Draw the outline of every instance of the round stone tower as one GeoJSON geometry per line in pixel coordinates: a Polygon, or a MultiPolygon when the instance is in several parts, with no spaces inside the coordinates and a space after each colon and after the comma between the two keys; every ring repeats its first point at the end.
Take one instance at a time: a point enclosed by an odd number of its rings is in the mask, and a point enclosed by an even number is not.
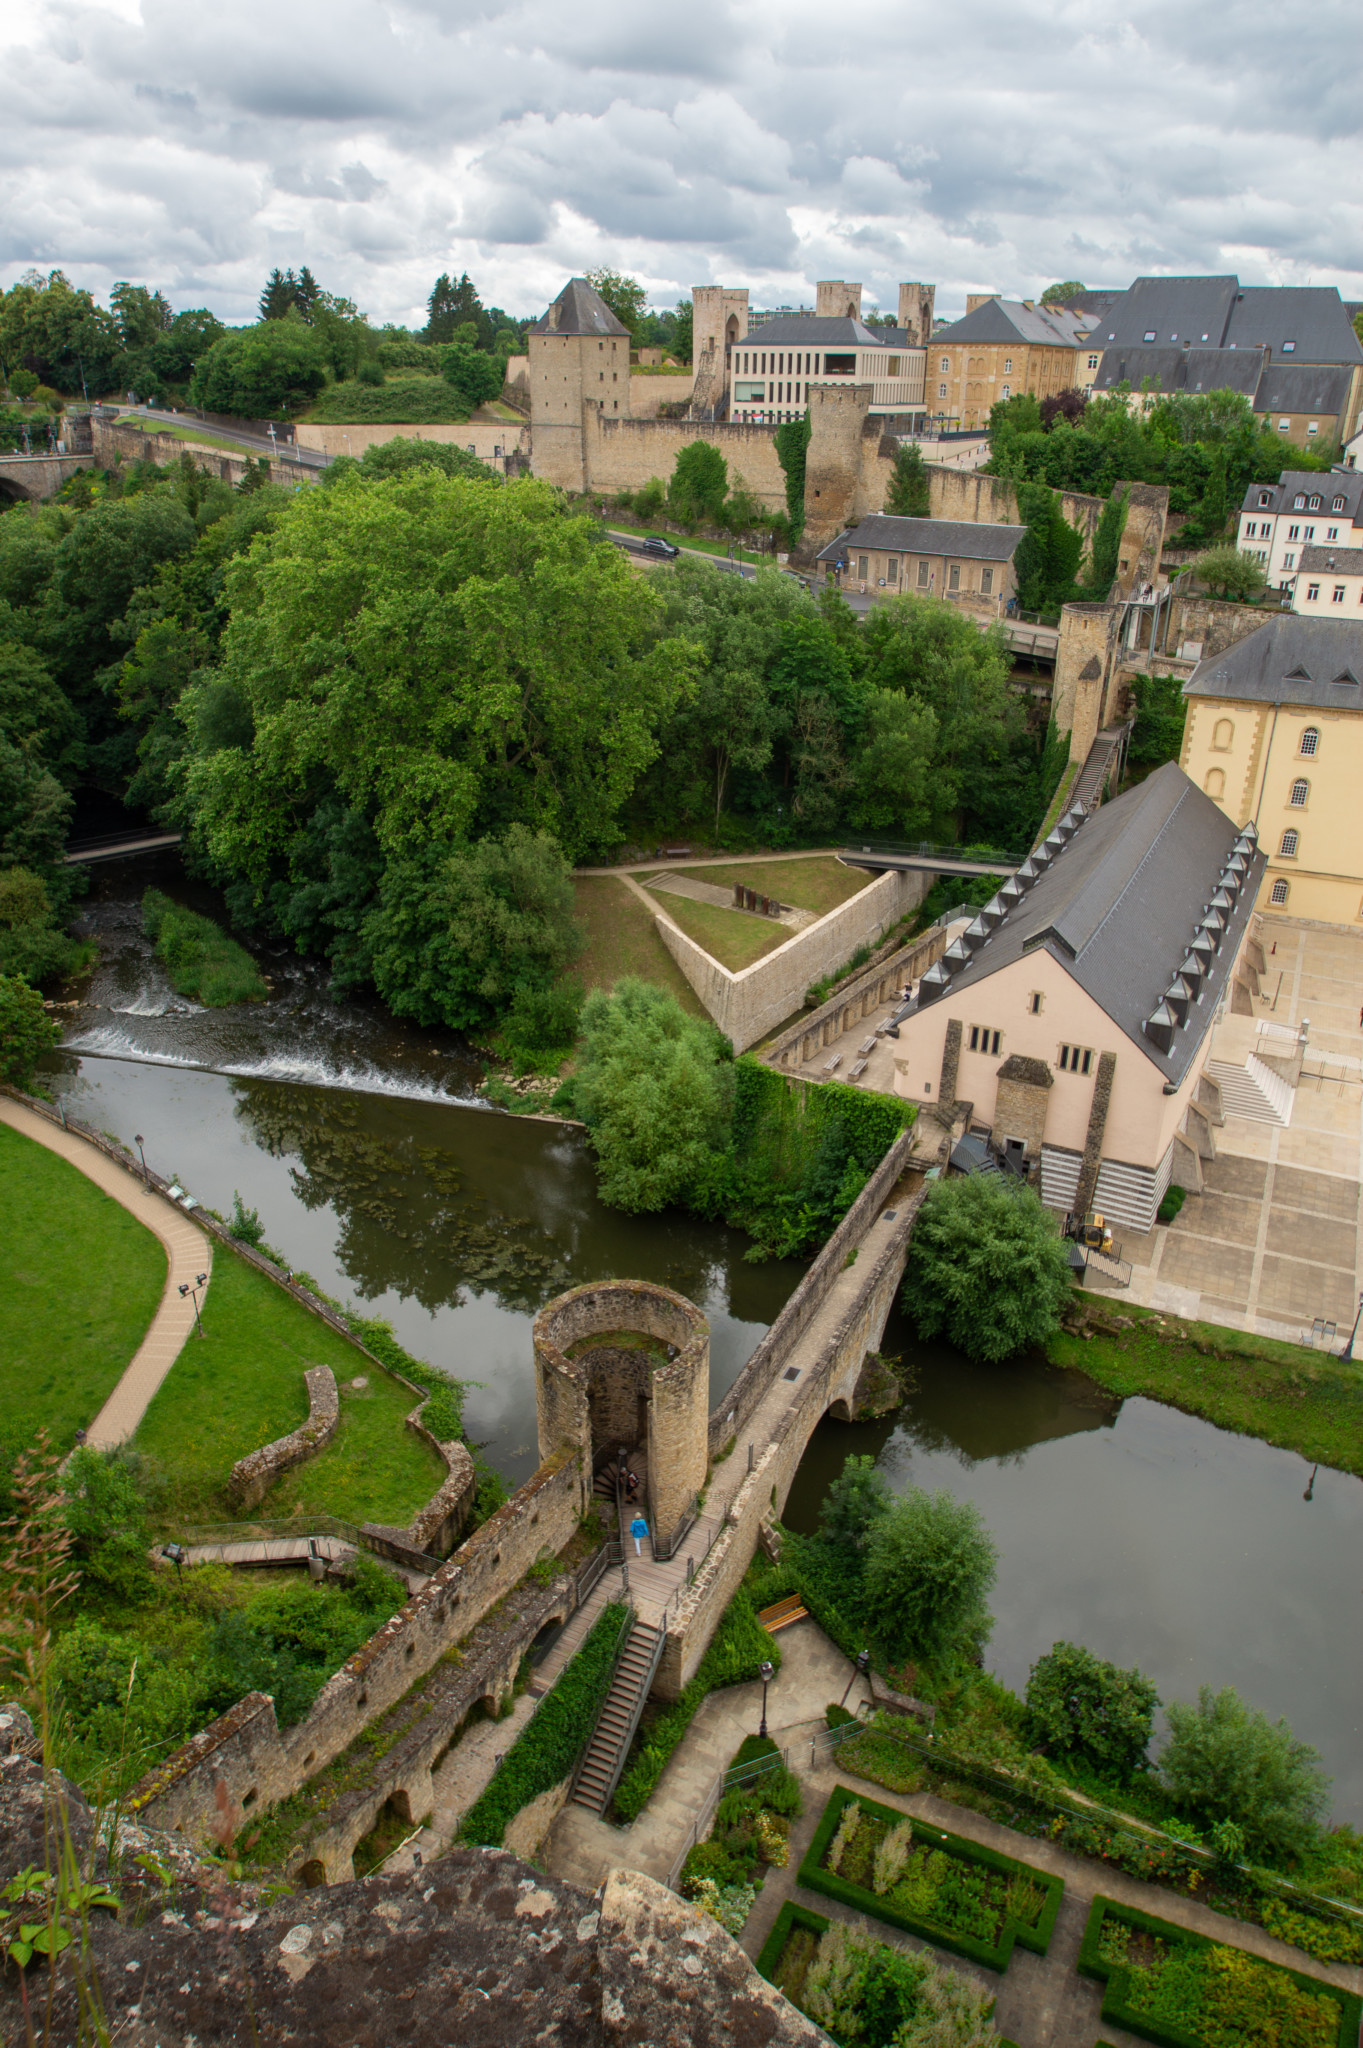
{"type": "Polygon", "coordinates": [[[640,1281],[604,1281],[575,1288],[548,1303],[534,1322],[538,1443],[541,1461],[567,1444],[582,1452],[585,1487],[590,1494],[594,1462],[604,1454],[625,1452],[641,1473],[656,1550],[666,1556],[705,1480],[708,1455],[709,1325],[692,1302],[669,1289],[640,1281]]]}

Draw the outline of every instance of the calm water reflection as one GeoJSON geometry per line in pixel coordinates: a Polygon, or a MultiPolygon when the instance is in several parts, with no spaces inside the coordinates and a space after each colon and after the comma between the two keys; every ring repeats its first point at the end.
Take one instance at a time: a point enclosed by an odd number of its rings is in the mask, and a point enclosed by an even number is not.
{"type": "Polygon", "coordinates": [[[919,1347],[900,1320],[887,1331],[886,1348],[916,1358],[919,1386],[897,1417],[875,1425],[821,1424],[797,1474],[786,1517],[796,1529],[815,1527],[824,1493],[850,1451],[874,1453],[894,1490],[943,1488],[978,1505],[1000,1549],[988,1667],[1021,1691],[1031,1664],[1059,1638],[1085,1644],[1103,1657],[1147,1671],[1165,1699],[1195,1697],[1199,1684],[1229,1685],[1320,1749],[1335,1779],[1336,1815],[1363,1821],[1363,1632],[1360,1628],[1360,1582],[1363,1577],[1363,1483],[1349,1475],[1322,1469],[1306,1502],[1310,1469],[1300,1458],[1138,1398],[1118,1402],[1077,1376],[1038,1362],[995,1368],[974,1366],[945,1347],[919,1347]]]}

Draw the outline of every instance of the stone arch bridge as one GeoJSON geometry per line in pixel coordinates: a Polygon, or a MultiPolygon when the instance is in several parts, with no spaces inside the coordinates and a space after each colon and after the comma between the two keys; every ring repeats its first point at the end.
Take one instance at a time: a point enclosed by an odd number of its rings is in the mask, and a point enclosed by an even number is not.
{"type": "Polygon", "coordinates": [[[67,481],[79,471],[93,467],[93,454],[38,455],[0,454],[0,502],[39,501],[55,497],[67,481]]]}

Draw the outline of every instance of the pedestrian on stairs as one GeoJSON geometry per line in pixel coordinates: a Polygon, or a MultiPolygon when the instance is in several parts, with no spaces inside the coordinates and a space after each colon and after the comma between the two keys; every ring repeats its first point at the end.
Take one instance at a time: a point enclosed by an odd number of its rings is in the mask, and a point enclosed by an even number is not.
{"type": "Polygon", "coordinates": [[[641,1541],[648,1536],[649,1532],[647,1522],[642,1516],[637,1514],[630,1525],[630,1533],[635,1542],[636,1555],[641,1557],[641,1541]]]}

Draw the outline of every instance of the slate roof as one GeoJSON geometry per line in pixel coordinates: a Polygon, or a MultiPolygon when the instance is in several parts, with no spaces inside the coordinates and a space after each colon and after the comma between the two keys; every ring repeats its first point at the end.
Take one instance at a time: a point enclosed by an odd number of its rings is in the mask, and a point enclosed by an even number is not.
{"type": "Polygon", "coordinates": [[[1338,415],[1347,401],[1352,373],[1349,367],[1275,362],[1266,365],[1255,402],[1256,409],[1263,412],[1338,415]]]}
{"type": "Polygon", "coordinates": [[[1263,352],[1206,347],[1162,347],[1121,345],[1104,347],[1094,384],[1104,391],[1124,382],[1138,390],[1146,380],[1154,380],[1155,388],[1163,392],[1233,390],[1254,401],[1264,372],[1263,352]]]}
{"type": "Polygon", "coordinates": [[[1193,347],[1269,349],[1275,362],[1354,365],[1363,361],[1363,352],[1335,287],[1242,287],[1234,274],[1195,277],[1140,277],[1103,316],[1094,338],[1104,344],[1133,349],[1180,347],[1191,340],[1193,347]]]}
{"type": "Polygon", "coordinates": [[[549,334],[628,337],[629,331],[611,311],[594,287],[584,278],[571,278],[543,317],[532,325],[531,332],[549,334]]]}
{"type": "Polygon", "coordinates": [[[1347,518],[1354,524],[1363,524],[1363,472],[1334,469],[1327,473],[1284,471],[1278,484],[1252,483],[1247,487],[1241,509],[1246,512],[1269,511],[1276,514],[1289,512],[1295,496],[1321,497],[1322,503],[1312,516],[1347,518]],[[1344,498],[1344,505],[1339,513],[1331,512],[1335,497],[1344,498]],[[1260,500],[1266,493],[1271,501],[1267,506],[1261,505],[1260,500]]]}
{"type": "Polygon", "coordinates": [[[897,330],[868,327],[858,318],[815,316],[782,316],[766,321],[734,346],[753,348],[816,347],[823,348],[908,346],[897,330]]]}
{"type": "Polygon", "coordinates": [[[1363,548],[1315,545],[1305,547],[1300,551],[1299,568],[1303,573],[1335,571],[1340,574],[1363,575],[1363,548]]]}
{"type": "Polygon", "coordinates": [[[1026,531],[1025,526],[950,521],[879,514],[868,516],[830,542],[815,558],[820,561],[837,559],[850,549],[941,556],[990,562],[1008,562],[1026,531]]]}
{"type": "Polygon", "coordinates": [[[1023,303],[993,298],[933,335],[932,342],[1025,343],[1076,348],[1085,342],[1089,316],[1072,313],[1067,318],[1063,307],[1042,308],[1039,304],[1030,309],[1023,303]]]}
{"type": "Polygon", "coordinates": [[[1205,913],[1240,834],[1234,822],[1173,763],[1166,763],[1136,787],[1090,814],[999,925],[931,1001],[947,1004],[956,1015],[964,993],[1038,948],[1048,952],[1173,1085],[1182,1080],[1211,1027],[1218,999],[1232,968],[1266,862],[1257,852],[1227,917],[1227,928],[1184,1025],[1174,1030],[1168,1053],[1143,1033],[1143,1024],[1158,1008],[1205,913]]]}
{"type": "Polygon", "coordinates": [[[1358,710],[1363,707],[1363,622],[1280,614],[1221,654],[1201,660],[1183,687],[1185,697],[1205,696],[1309,708],[1358,710]]]}

